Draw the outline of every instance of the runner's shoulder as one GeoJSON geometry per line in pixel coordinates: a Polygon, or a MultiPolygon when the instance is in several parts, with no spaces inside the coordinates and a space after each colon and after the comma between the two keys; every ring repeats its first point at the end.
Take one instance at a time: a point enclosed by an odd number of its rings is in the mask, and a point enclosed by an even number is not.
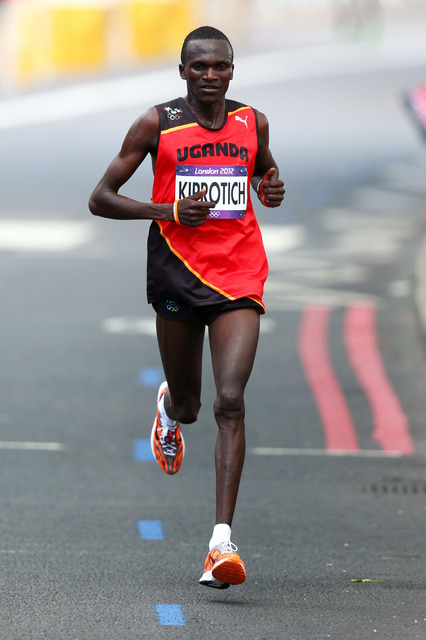
{"type": "Polygon", "coordinates": [[[253,108],[256,114],[256,115],[258,122],[258,126],[261,128],[266,127],[266,129],[269,125],[268,119],[267,119],[266,115],[257,109],[253,108]]]}
{"type": "Polygon", "coordinates": [[[158,113],[155,107],[151,107],[138,118],[131,126],[127,135],[127,138],[133,140],[136,144],[141,143],[146,144],[147,140],[152,141],[153,145],[157,140],[159,125],[159,118],[158,113]]]}

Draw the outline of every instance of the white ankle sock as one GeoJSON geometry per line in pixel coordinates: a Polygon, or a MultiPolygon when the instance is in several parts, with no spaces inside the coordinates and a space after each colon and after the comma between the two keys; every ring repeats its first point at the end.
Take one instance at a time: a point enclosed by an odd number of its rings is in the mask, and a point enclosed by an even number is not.
{"type": "Polygon", "coordinates": [[[164,394],[161,398],[158,406],[161,417],[163,422],[167,427],[172,428],[176,426],[176,421],[171,419],[168,417],[164,407],[164,394]]]}
{"type": "Polygon", "coordinates": [[[222,523],[214,525],[213,532],[211,539],[209,543],[209,551],[217,544],[221,542],[229,541],[231,537],[231,529],[229,525],[225,523],[222,523]]]}

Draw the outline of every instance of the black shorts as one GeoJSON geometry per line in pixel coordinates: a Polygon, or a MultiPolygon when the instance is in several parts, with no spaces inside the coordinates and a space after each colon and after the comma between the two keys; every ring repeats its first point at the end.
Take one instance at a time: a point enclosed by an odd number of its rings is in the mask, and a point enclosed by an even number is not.
{"type": "Polygon", "coordinates": [[[234,300],[227,300],[219,303],[200,306],[192,306],[187,303],[182,303],[174,299],[157,302],[152,305],[157,314],[163,318],[169,320],[192,322],[202,322],[208,326],[223,313],[237,309],[250,308],[255,308],[260,314],[264,314],[264,308],[254,300],[250,298],[241,298],[234,300]]]}

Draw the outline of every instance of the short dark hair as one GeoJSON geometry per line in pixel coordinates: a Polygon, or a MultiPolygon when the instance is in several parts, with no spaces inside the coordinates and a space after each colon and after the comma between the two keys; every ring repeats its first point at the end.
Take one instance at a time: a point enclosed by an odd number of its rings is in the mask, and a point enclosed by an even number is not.
{"type": "Polygon", "coordinates": [[[231,44],[228,38],[224,33],[217,29],[213,27],[209,26],[203,26],[194,30],[187,35],[183,43],[181,54],[181,60],[182,64],[186,64],[186,53],[187,47],[190,41],[211,39],[214,40],[223,40],[227,41],[231,50],[231,58],[233,61],[233,49],[231,44]]]}

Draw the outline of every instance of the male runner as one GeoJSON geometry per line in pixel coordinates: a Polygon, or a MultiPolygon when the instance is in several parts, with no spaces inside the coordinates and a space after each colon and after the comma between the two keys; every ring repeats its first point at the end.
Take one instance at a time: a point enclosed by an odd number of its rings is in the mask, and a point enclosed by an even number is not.
{"type": "Polygon", "coordinates": [[[224,98],[234,71],[232,46],[225,34],[212,27],[202,27],[188,34],[183,44],[179,72],[187,87],[187,96],[151,108],[132,125],[118,154],[93,192],[89,205],[93,214],[115,219],[152,219],[148,242],[147,286],[148,300],[156,311],[157,335],[166,381],[160,387],[157,399],[157,411],[151,435],[152,451],[160,467],[170,475],[179,471],[184,456],[184,444],[180,425],[195,422],[200,408],[202,357],[205,328],[207,324],[216,390],[214,413],[218,428],[215,452],[216,480],[216,520],[200,584],[222,589],[245,581],[245,566],[231,539],[231,527],[245,454],[244,391],[252,369],[258,340],[260,314],[264,313],[262,297],[267,271],[267,263],[260,232],[251,203],[249,184],[253,187],[263,205],[276,208],[283,200],[284,188],[269,147],[268,121],[264,115],[249,106],[224,98]],[[152,202],[141,202],[119,195],[119,190],[134,173],[149,153],[154,169],[152,202]]]}

